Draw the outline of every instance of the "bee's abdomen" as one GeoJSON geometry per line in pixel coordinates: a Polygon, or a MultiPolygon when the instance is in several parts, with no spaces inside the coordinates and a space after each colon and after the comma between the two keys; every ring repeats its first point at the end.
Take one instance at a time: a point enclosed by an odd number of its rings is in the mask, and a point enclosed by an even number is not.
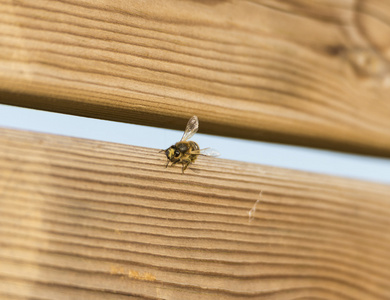
{"type": "MultiPolygon", "coordinates": [[[[199,147],[197,143],[192,141],[189,141],[189,144],[191,151],[195,151],[199,150],[199,147]]],[[[189,158],[190,158],[191,162],[193,162],[197,159],[198,155],[199,154],[191,154],[189,158]]]]}
{"type": "Polygon", "coordinates": [[[197,143],[192,141],[189,141],[191,151],[192,150],[199,150],[199,147],[197,143]]]}

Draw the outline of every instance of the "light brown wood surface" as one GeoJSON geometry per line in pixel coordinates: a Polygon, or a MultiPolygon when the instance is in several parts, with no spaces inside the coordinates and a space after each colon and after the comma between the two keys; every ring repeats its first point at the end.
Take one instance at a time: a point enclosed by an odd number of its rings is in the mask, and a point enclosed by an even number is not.
{"type": "Polygon", "coordinates": [[[182,176],[180,167],[166,169],[164,155],[157,150],[110,143],[12,130],[0,129],[0,299],[279,299],[390,299],[390,263],[390,187],[381,185],[218,159],[201,158],[182,176]],[[252,208],[252,220],[248,215],[252,208]]]}
{"type": "Polygon", "coordinates": [[[390,54],[390,2],[379,0],[360,1],[334,0],[311,1],[305,0],[280,1],[272,0],[242,1],[235,0],[161,1],[72,1],[20,1],[2,0],[0,4],[0,103],[4,103],[111,120],[178,129],[182,129],[183,123],[196,113],[202,121],[201,132],[220,135],[317,147],[377,155],[390,156],[390,90],[389,64],[390,54]]]}

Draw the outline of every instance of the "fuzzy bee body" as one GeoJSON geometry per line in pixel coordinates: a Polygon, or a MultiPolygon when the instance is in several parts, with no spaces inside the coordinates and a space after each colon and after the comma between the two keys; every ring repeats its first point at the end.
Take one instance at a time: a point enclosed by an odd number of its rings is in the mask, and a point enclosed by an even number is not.
{"type": "Polygon", "coordinates": [[[176,163],[180,163],[183,165],[182,170],[184,172],[190,164],[194,162],[199,154],[198,152],[199,148],[198,144],[197,143],[192,141],[187,141],[189,142],[178,142],[174,145],[173,145],[165,151],[168,160],[167,165],[167,167],[170,161],[174,166],[176,163]]]}
{"type": "Polygon", "coordinates": [[[188,166],[195,162],[195,161],[199,155],[212,156],[218,156],[219,154],[216,150],[209,148],[203,149],[201,150],[196,142],[192,141],[186,141],[190,138],[198,131],[199,125],[198,118],[194,115],[188,122],[185,131],[181,140],[175,144],[163,151],[165,152],[167,159],[167,163],[166,168],[171,161],[171,166],[172,166],[178,163],[182,163],[182,174],[188,167],[188,166]]]}

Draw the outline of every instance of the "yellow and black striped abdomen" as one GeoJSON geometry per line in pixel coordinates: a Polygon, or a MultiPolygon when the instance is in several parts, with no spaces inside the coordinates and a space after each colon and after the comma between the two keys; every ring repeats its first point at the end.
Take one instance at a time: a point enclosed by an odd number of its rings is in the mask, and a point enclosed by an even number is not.
{"type": "Polygon", "coordinates": [[[200,149],[199,150],[199,146],[196,142],[190,141],[188,142],[190,146],[190,153],[196,151],[196,154],[190,154],[190,158],[191,162],[194,162],[198,156],[199,153],[198,153],[200,149]]]}
{"type": "Polygon", "coordinates": [[[192,141],[190,141],[188,142],[190,146],[190,150],[193,151],[199,150],[199,147],[197,143],[192,141]]]}

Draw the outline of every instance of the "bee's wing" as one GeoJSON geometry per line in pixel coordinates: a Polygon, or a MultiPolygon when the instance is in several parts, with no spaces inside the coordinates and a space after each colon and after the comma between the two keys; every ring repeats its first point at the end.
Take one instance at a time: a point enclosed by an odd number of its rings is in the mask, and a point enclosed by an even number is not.
{"type": "Polygon", "coordinates": [[[201,155],[215,157],[219,156],[220,154],[216,149],[210,148],[207,148],[199,150],[198,154],[201,155]]]}
{"type": "Polygon", "coordinates": [[[194,116],[190,118],[188,122],[182,138],[181,137],[181,141],[185,141],[189,139],[198,131],[199,125],[198,119],[197,116],[194,116]]]}

